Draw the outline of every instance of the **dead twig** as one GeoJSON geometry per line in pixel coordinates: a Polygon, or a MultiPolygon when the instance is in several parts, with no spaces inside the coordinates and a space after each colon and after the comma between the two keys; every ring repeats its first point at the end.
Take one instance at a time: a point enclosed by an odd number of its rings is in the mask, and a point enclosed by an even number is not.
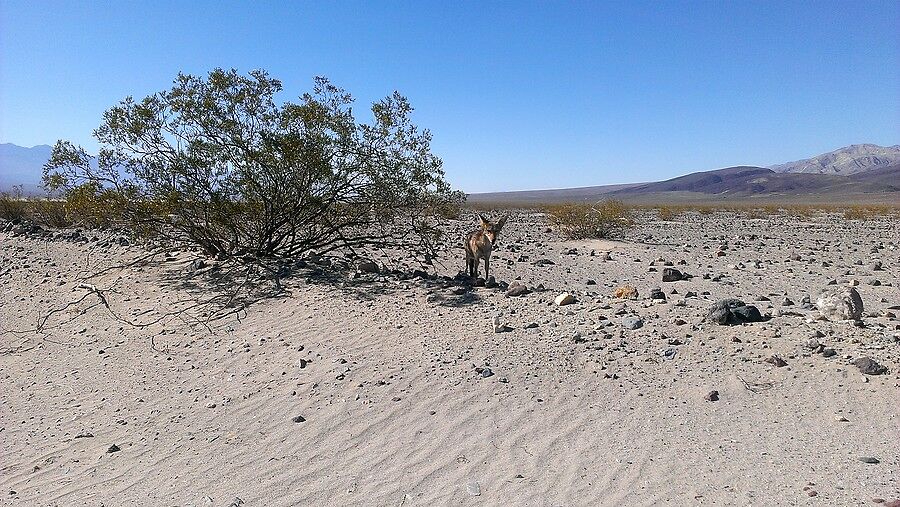
{"type": "Polygon", "coordinates": [[[772,388],[775,384],[771,382],[751,383],[739,376],[736,376],[743,384],[747,390],[755,394],[759,394],[762,392],[772,388]]]}

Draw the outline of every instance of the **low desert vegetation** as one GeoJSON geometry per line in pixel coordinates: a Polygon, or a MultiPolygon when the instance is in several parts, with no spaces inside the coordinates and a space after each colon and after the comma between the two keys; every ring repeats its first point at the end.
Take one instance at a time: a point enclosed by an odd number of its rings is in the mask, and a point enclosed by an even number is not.
{"type": "Polygon", "coordinates": [[[657,219],[664,221],[672,221],[678,218],[684,211],[674,206],[665,206],[660,206],[657,210],[657,219]]]}
{"type": "Polygon", "coordinates": [[[0,193],[0,218],[7,220],[22,220],[29,218],[28,207],[28,202],[22,196],[21,188],[14,188],[13,191],[0,193]]]}
{"type": "Polygon", "coordinates": [[[606,200],[593,204],[563,204],[546,206],[544,210],[553,224],[559,227],[565,236],[571,239],[599,239],[621,237],[634,223],[632,208],[621,201],[615,200],[606,200]]]}
{"type": "Polygon", "coordinates": [[[25,198],[22,193],[21,188],[14,188],[13,191],[0,193],[0,219],[11,221],[29,221],[52,227],[66,227],[72,225],[65,208],[65,203],[59,200],[44,198],[25,198]]]}
{"type": "Polygon", "coordinates": [[[856,205],[847,207],[842,210],[843,217],[848,220],[872,220],[880,217],[897,216],[899,208],[886,205],[856,205]]]}
{"type": "Polygon", "coordinates": [[[142,234],[193,246],[214,258],[258,262],[360,247],[399,247],[428,261],[440,218],[457,215],[465,195],[452,190],[444,178],[441,160],[430,151],[431,134],[411,123],[412,106],[397,92],[371,105],[372,121],[365,123],[355,119],[350,94],[321,77],[297,102],[278,103],[275,98],[282,90],[282,83],[260,70],[245,75],[217,68],[204,77],[179,74],[172,88],[138,100],[128,97],[107,111],[94,134],[101,148],[95,158],[68,141],[58,141],[44,170],[44,187],[64,201],[68,217],[90,226],[117,224],[142,234]]]}

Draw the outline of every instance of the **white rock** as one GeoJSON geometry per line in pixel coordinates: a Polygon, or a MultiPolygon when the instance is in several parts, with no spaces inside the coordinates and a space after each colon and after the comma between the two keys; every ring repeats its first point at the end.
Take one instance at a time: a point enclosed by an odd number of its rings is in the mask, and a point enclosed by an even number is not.
{"type": "Polygon", "coordinates": [[[863,303],[859,294],[855,288],[849,287],[838,291],[822,295],[817,300],[816,305],[821,315],[829,320],[858,320],[862,317],[863,311],[863,303]]]}
{"type": "Polygon", "coordinates": [[[554,299],[554,303],[558,306],[562,306],[574,303],[576,298],[568,292],[565,292],[560,294],[554,299]]]}

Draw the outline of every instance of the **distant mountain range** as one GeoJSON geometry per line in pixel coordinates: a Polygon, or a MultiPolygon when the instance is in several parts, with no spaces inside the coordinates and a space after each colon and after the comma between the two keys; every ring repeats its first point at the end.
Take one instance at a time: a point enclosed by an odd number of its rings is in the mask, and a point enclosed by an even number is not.
{"type": "Polygon", "coordinates": [[[860,144],[846,147],[808,159],[776,165],[770,167],[773,171],[781,173],[825,174],[846,175],[851,175],[900,163],[900,145],[884,147],[871,144],[860,144]]]}
{"type": "Polygon", "coordinates": [[[49,159],[52,149],[50,145],[40,145],[28,148],[9,143],[0,144],[0,190],[4,191],[8,190],[14,185],[23,185],[25,193],[36,193],[40,188],[40,183],[42,175],[42,167],[49,159]]]}
{"type": "MultiPolygon", "coordinates": [[[[849,146],[811,158],[768,167],[742,166],[693,173],[659,182],[611,185],[561,189],[469,194],[469,202],[541,203],[575,201],[590,202],[606,197],[613,197],[636,202],[703,201],[727,199],[786,199],[839,200],[846,197],[854,199],[887,201],[900,203],[900,145],[884,147],[871,144],[859,144],[849,146]]],[[[44,145],[27,148],[7,143],[0,145],[0,191],[9,189],[14,185],[23,185],[26,193],[40,193],[40,182],[43,164],[49,159],[52,147],[44,145]]]]}
{"type": "Polygon", "coordinates": [[[469,194],[468,201],[475,203],[511,203],[591,202],[605,198],[614,198],[632,202],[656,203],[671,202],[707,202],[724,200],[817,201],[840,202],[884,202],[900,204],[900,145],[885,147],[869,144],[861,144],[846,147],[808,159],[778,165],[767,168],[752,166],[735,166],[711,171],[697,172],[659,182],[546,190],[469,194]]]}

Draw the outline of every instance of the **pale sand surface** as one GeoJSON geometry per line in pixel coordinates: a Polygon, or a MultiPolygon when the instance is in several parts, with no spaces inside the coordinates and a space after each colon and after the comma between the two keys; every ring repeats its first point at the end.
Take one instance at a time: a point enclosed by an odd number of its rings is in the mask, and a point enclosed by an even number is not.
{"type": "MultiPolygon", "coordinates": [[[[748,219],[727,215],[680,217],[674,222],[645,221],[622,242],[570,242],[548,232],[540,215],[516,212],[503,233],[491,267],[498,280],[548,288],[516,299],[497,289],[476,288],[461,296],[433,281],[369,275],[325,284],[303,269],[285,282],[290,294],[254,304],[242,313],[201,326],[173,317],[141,329],[117,321],[91,296],[50,319],[44,333],[29,332],[42,312],[86,295],[78,274],[138,257],[142,249],[0,235],[0,440],[0,505],[130,505],[227,506],[239,497],[244,505],[874,505],[873,498],[900,499],[900,322],[889,307],[900,304],[900,236],[896,220],[844,223],[835,217],[748,219]],[[815,298],[831,279],[844,286],[856,278],[865,306],[864,327],[810,319],[818,312],[799,308],[804,294],[815,298]],[[717,298],[738,297],[749,303],[762,294],[772,300],[752,303],[775,316],[767,322],[728,327],[701,322],[706,310],[717,298]],[[890,369],[886,375],[864,376],[850,360],[868,355],[890,369]],[[695,276],[691,281],[662,283],[660,258],[695,276]],[[828,359],[803,347],[814,332],[838,354],[828,359]],[[610,295],[622,282],[638,287],[639,301],[619,301],[610,295]],[[577,304],[556,308],[551,300],[564,289],[578,296],[577,304]],[[637,315],[646,322],[639,330],[624,329],[623,315],[637,315]],[[652,303],[646,296],[654,286],[666,291],[667,303],[652,303]],[[490,321],[498,313],[512,330],[495,334],[490,321]],[[762,361],[775,353],[789,364],[779,368],[762,361]],[[474,368],[486,366],[495,374],[483,379],[474,368]],[[719,390],[719,402],[703,399],[710,390],[719,390]],[[883,262],[884,270],[871,271],[874,258],[883,262]],[[678,351],[670,360],[660,353],[671,347],[678,351]],[[590,253],[611,250],[611,261],[590,253]],[[726,256],[713,255],[727,241],[726,256]],[[784,296],[798,304],[782,308],[784,296]],[[554,265],[533,266],[542,257],[554,265]]],[[[197,290],[179,285],[196,254],[181,252],[157,264],[113,270],[93,280],[117,314],[143,323],[197,296],[197,290]]],[[[462,267],[460,236],[472,221],[454,222],[439,273],[452,276],[462,267]]]]}

